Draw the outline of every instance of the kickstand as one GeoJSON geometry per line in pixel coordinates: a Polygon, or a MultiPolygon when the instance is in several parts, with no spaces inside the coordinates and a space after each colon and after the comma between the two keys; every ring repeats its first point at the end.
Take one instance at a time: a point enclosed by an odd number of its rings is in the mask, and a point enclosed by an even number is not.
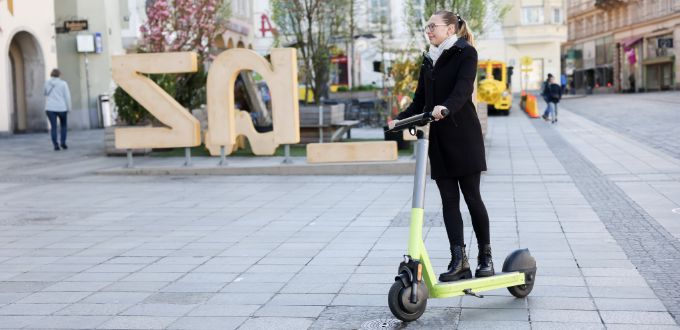
{"type": "Polygon", "coordinates": [[[463,292],[467,295],[474,296],[478,298],[484,298],[484,295],[480,295],[474,292],[470,289],[464,289],[463,292]]]}

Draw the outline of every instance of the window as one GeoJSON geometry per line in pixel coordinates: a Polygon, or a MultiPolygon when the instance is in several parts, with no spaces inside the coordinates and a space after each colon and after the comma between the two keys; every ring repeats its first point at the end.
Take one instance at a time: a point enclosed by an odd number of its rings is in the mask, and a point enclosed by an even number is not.
{"type": "Polygon", "coordinates": [[[563,24],[562,8],[553,8],[553,23],[556,24],[563,24]]]}
{"type": "Polygon", "coordinates": [[[389,0],[370,0],[370,21],[371,25],[375,28],[381,29],[382,28],[389,29],[390,21],[389,0]],[[381,27],[382,23],[385,25],[381,27]]]}
{"type": "Polygon", "coordinates": [[[522,24],[527,25],[544,24],[544,12],[543,7],[539,6],[531,6],[527,7],[522,7],[522,24]]]}
{"type": "Polygon", "coordinates": [[[390,23],[390,7],[389,0],[370,0],[370,22],[373,27],[379,29],[389,29],[390,23]]]}

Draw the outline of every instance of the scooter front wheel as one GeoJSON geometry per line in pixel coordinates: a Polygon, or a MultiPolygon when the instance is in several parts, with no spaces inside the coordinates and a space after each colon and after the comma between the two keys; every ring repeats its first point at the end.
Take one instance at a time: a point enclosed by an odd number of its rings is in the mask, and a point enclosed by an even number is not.
{"type": "Polygon", "coordinates": [[[427,300],[429,293],[425,284],[421,282],[419,283],[417,291],[418,300],[416,304],[410,303],[410,298],[412,287],[413,286],[405,287],[401,280],[396,280],[389,290],[388,299],[388,304],[391,311],[395,317],[402,321],[409,322],[416,320],[424,313],[427,304],[427,300]]]}

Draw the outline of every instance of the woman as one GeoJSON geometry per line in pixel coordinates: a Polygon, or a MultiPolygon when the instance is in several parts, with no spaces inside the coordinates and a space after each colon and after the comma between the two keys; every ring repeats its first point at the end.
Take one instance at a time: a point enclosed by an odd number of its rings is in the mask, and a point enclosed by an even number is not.
{"type": "Polygon", "coordinates": [[[71,98],[68,85],[64,80],[60,79],[61,72],[57,69],[53,69],[50,75],[51,79],[47,81],[44,87],[44,94],[46,98],[45,111],[50,123],[51,130],[50,130],[53,146],[55,151],[59,151],[60,147],[65,150],[69,148],[66,146],[67,124],[67,116],[68,112],[71,108],[71,98]],[[57,142],[57,119],[59,120],[60,130],[60,143],[57,142]]]}
{"type": "Polygon", "coordinates": [[[402,119],[427,111],[431,111],[436,121],[431,124],[430,133],[429,155],[431,166],[431,177],[436,181],[442,200],[444,221],[450,245],[451,259],[447,272],[440,275],[441,282],[472,278],[466,254],[463,231],[464,227],[459,208],[459,187],[462,192],[470,213],[479,248],[476,277],[492,276],[494,272],[491,253],[488,215],[480,194],[480,182],[481,172],[486,170],[484,142],[480,123],[472,99],[473,87],[477,70],[477,52],[472,45],[474,41],[466,22],[454,13],[447,11],[438,11],[429,20],[425,29],[431,45],[424,57],[413,102],[407,109],[398,115],[396,119],[402,119]],[[443,108],[451,111],[448,117],[444,118],[441,113],[443,108]]]}

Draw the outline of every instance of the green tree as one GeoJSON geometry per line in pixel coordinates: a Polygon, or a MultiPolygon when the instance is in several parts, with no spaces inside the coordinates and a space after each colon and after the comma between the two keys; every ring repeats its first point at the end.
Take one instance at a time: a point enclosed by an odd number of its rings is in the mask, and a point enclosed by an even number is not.
{"type": "Polygon", "coordinates": [[[488,23],[501,22],[512,6],[501,0],[407,0],[407,14],[409,31],[413,37],[419,33],[423,32],[422,27],[432,14],[439,10],[448,10],[458,14],[467,22],[470,29],[478,36],[483,35],[488,23]],[[487,21],[487,14],[490,10],[495,14],[491,21],[487,21]]]}

